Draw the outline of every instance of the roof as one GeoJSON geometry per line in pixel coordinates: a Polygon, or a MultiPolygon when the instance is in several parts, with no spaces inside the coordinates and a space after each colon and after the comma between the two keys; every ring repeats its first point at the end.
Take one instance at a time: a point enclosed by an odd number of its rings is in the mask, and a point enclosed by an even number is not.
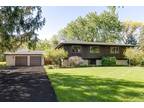
{"type": "Polygon", "coordinates": [[[44,53],[44,51],[40,51],[36,50],[35,51],[23,50],[19,50],[15,52],[5,52],[5,55],[22,55],[20,54],[25,55],[43,55],[44,53]]]}
{"type": "Polygon", "coordinates": [[[125,44],[121,44],[109,43],[95,42],[63,42],[59,43],[56,47],[57,48],[59,48],[64,45],[95,45],[108,46],[121,46],[130,47],[134,47],[137,45],[125,44]]]}

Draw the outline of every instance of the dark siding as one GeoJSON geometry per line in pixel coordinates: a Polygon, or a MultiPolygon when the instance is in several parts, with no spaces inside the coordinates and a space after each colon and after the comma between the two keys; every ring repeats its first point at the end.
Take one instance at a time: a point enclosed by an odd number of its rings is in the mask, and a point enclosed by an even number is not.
{"type": "Polygon", "coordinates": [[[72,46],[73,45],[64,45],[63,47],[68,53],[68,57],[73,56],[79,56],[83,58],[84,59],[92,59],[97,58],[95,59],[100,59],[104,56],[114,56],[118,59],[125,59],[125,56],[123,54],[125,50],[127,47],[125,46],[117,46],[115,47],[119,47],[119,54],[111,54],[110,51],[110,47],[114,47],[112,46],[99,46],[100,50],[100,53],[96,54],[91,54],[90,51],[90,45],[80,45],[81,47],[81,52],[79,53],[72,53],[72,48],[71,50],[72,46]]]}

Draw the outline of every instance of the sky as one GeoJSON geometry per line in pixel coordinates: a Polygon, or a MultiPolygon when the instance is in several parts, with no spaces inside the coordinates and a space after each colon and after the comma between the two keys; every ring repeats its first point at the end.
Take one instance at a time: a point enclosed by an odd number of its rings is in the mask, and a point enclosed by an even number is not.
{"type": "MultiPolygon", "coordinates": [[[[38,38],[43,39],[51,39],[53,35],[57,34],[57,32],[66,26],[69,22],[74,20],[79,16],[84,16],[90,12],[92,12],[96,11],[98,14],[102,12],[107,9],[107,7],[101,6],[45,6],[47,7],[42,7],[42,16],[45,17],[46,21],[45,26],[40,30],[38,32],[39,35],[38,38]]],[[[131,6],[127,7],[126,6],[123,8],[119,8],[118,11],[119,19],[122,21],[126,20],[143,21],[144,23],[144,13],[143,15],[144,10],[144,6],[142,7],[131,6]]]]}

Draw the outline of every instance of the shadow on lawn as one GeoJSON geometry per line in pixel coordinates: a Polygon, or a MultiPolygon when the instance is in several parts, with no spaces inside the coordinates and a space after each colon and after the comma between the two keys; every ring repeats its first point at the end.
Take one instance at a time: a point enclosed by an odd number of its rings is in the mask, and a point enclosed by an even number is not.
{"type": "Polygon", "coordinates": [[[85,76],[67,75],[66,75],[58,73],[56,74],[49,74],[50,77],[53,82],[56,92],[58,96],[59,101],[92,101],[96,102],[97,101],[102,102],[106,102],[111,101],[109,102],[124,101],[144,101],[144,83],[140,82],[133,82],[129,81],[112,79],[102,78],[97,78],[85,76]]]}
{"type": "MultiPolygon", "coordinates": [[[[50,82],[47,77],[45,73],[43,72],[36,72],[29,71],[25,72],[14,72],[7,74],[9,73],[0,73],[0,101],[3,102],[36,102],[40,102],[57,101],[56,96],[50,82]]],[[[23,68],[26,69],[28,68],[23,68]]]]}

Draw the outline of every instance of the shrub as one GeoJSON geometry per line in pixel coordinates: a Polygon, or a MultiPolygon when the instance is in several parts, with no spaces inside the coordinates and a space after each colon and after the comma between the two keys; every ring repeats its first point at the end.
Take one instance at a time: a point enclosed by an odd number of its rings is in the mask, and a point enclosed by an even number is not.
{"type": "Polygon", "coordinates": [[[103,57],[102,60],[102,65],[105,66],[112,66],[116,65],[116,57],[103,57]]]}
{"type": "Polygon", "coordinates": [[[48,60],[52,63],[50,64],[57,65],[61,66],[61,60],[67,57],[68,55],[68,54],[65,50],[61,49],[49,49],[44,56],[46,57],[44,58],[48,60]]]}
{"type": "Polygon", "coordinates": [[[70,66],[73,67],[80,66],[81,63],[82,65],[84,60],[80,57],[76,56],[71,56],[73,57],[69,57],[68,61],[70,66]]]}
{"type": "Polygon", "coordinates": [[[136,49],[128,48],[130,49],[126,49],[125,54],[124,52],[125,56],[129,59],[129,64],[132,65],[143,65],[144,55],[143,51],[139,50],[140,49],[136,49]]]}
{"type": "Polygon", "coordinates": [[[0,53],[0,62],[4,62],[5,60],[4,54],[2,53],[0,53]]]}
{"type": "Polygon", "coordinates": [[[144,60],[142,60],[141,65],[142,66],[144,66],[144,60]]]}
{"type": "Polygon", "coordinates": [[[54,69],[56,67],[53,65],[48,65],[48,69],[54,69]]]}
{"type": "Polygon", "coordinates": [[[47,65],[52,65],[52,61],[50,59],[44,58],[44,64],[47,65]]]}
{"type": "Polygon", "coordinates": [[[6,66],[6,62],[0,62],[0,69],[3,68],[7,67],[6,66]]]}

